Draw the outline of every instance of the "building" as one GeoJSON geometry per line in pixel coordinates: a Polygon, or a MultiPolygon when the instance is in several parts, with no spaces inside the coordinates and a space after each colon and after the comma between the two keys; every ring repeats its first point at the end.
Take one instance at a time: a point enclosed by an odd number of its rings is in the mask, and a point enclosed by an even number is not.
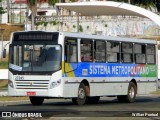
{"type": "MultiPolygon", "coordinates": [[[[24,24],[24,22],[27,15],[28,17],[31,13],[31,12],[27,7],[27,0],[7,0],[2,2],[2,7],[3,5],[6,10],[8,12],[2,15],[2,22],[0,23],[4,23],[19,24],[24,24]]],[[[42,2],[39,6],[37,13],[39,15],[48,15],[48,16],[55,12],[54,8],[51,6],[49,6],[47,0],[41,0],[42,2]]]]}

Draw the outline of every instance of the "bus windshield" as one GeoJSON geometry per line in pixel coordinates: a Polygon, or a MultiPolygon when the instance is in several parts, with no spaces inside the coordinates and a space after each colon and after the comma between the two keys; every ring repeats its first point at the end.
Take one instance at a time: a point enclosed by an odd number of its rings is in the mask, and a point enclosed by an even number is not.
{"type": "Polygon", "coordinates": [[[12,71],[37,72],[47,72],[56,71],[60,69],[61,67],[61,46],[59,45],[46,45],[40,44],[42,45],[29,45],[25,44],[27,45],[11,45],[10,48],[10,58],[9,69],[13,70],[12,71]]]}

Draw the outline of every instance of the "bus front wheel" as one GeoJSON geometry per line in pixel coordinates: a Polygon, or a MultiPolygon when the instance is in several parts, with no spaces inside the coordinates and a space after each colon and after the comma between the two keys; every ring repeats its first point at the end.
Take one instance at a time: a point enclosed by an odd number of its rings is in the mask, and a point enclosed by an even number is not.
{"type": "Polygon", "coordinates": [[[44,99],[45,98],[41,97],[30,96],[29,98],[31,103],[33,104],[31,105],[42,105],[42,104],[44,100],[44,99]]]}
{"type": "Polygon", "coordinates": [[[78,90],[78,97],[76,98],[72,98],[72,101],[74,104],[83,105],[86,103],[87,93],[86,87],[85,84],[81,83],[78,90]]]}

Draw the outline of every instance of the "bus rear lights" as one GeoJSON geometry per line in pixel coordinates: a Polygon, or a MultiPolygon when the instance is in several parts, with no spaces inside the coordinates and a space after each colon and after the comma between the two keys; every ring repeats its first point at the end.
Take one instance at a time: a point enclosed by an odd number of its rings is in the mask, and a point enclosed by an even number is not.
{"type": "Polygon", "coordinates": [[[13,88],[14,88],[13,82],[10,80],[8,80],[8,85],[13,88]]]}
{"type": "Polygon", "coordinates": [[[57,80],[55,83],[55,81],[51,82],[50,87],[50,89],[54,88],[61,84],[61,79],[57,80]]]}

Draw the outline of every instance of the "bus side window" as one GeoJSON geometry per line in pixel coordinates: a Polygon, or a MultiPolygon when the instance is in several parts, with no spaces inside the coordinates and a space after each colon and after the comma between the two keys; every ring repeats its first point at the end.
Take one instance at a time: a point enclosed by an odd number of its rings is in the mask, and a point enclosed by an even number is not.
{"type": "Polygon", "coordinates": [[[156,51],[155,47],[156,49],[155,45],[152,45],[148,44],[146,48],[146,52],[147,64],[155,64],[156,62],[156,56],[155,53],[156,55],[156,51]]]}
{"type": "Polygon", "coordinates": [[[137,64],[142,63],[146,63],[146,54],[145,56],[146,52],[146,45],[144,44],[135,44],[134,47],[134,55],[135,63],[139,63],[137,64]]]}
{"type": "Polygon", "coordinates": [[[107,45],[107,51],[106,55],[107,53],[106,58],[108,62],[119,62],[120,60],[120,56],[119,58],[120,54],[120,43],[118,42],[109,42],[108,40],[107,45]]]}
{"type": "Polygon", "coordinates": [[[93,60],[93,41],[92,40],[82,39],[81,42],[81,46],[80,44],[81,50],[81,61],[84,62],[92,62],[93,60]]]}
{"type": "Polygon", "coordinates": [[[74,39],[68,39],[67,41],[66,39],[65,46],[65,55],[64,56],[65,62],[69,63],[72,62],[77,62],[78,55],[77,52],[77,41],[74,39]]]}
{"type": "Polygon", "coordinates": [[[106,62],[106,43],[103,41],[98,40],[100,41],[98,41],[97,39],[94,43],[94,50],[95,48],[94,55],[94,61],[97,62],[106,62]]]}
{"type": "Polygon", "coordinates": [[[121,47],[122,51],[120,52],[122,52],[121,57],[121,61],[125,63],[132,63],[133,61],[133,44],[131,43],[126,42],[121,44],[122,46],[121,47]]]}

